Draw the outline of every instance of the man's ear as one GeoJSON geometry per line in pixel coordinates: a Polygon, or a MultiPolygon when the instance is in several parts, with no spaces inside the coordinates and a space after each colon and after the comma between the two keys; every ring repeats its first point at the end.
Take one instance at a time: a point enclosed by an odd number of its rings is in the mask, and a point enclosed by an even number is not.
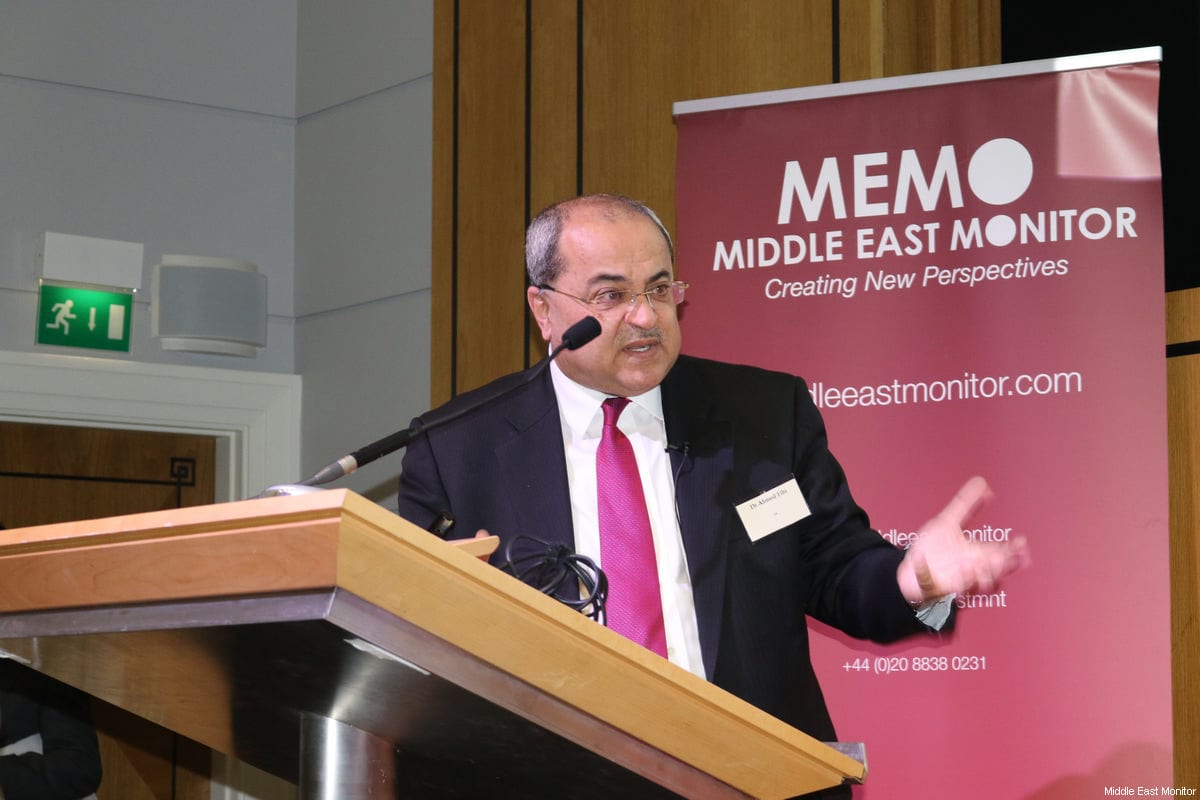
{"type": "Polygon", "coordinates": [[[549,317],[550,311],[549,303],[543,291],[534,286],[530,286],[527,290],[527,301],[533,316],[545,341],[551,341],[551,329],[549,317]]]}

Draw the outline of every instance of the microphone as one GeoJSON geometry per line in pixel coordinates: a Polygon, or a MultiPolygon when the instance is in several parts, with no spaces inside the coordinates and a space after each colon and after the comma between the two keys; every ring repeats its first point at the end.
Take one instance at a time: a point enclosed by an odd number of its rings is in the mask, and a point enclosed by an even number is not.
{"type": "Polygon", "coordinates": [[[538,374],[563,350],[577,350],[599,336],[602,330],[599,320],[592,316],[587,316],[572,325],[563,333],[559,347],[554,349],[546,359],[538,365],[537,372],[527,380],[531,380],[538,374]]]}
{"type": "Polygon", "coordinates": [[[691,460],[691,447],[689,442],[686,440],[680,443],[675,443],[669,442],[664,450],[668,453],[671,460],[676,465],[673,477],[673,482],[677,485],[681,476],[689,465],[691,460]],[[678,453],[678,460],[674,455],[678,453]]]}
{"type": "MultiPolygon", "coordinates": [[[[596,317],[587,316],[570,326],[563,334],[560,344],[530,372],[524,381],[496,394],[466,406],[451,414],[437,418],[428,423],[401,430],[358,449],[325,466],[313,475],[300,482],[298,486],[311,487],[323,485],[349,474],[365,465],[406,446],[418,435],[467,415],[535,380],[562,351],[579,349],[601,334],[601,325],[596,317]]],[[[276,487],[266,490],[271,493],[276,487]]]]}

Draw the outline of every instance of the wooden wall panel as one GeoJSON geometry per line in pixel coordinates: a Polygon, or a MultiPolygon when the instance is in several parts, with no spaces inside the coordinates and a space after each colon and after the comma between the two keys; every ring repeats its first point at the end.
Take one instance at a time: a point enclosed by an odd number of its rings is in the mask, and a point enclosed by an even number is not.
{"type": "Polygon", "coordinates": [[[531,214],[557,201],[579,191],[578,159],[579,136],[578,45],[578,5],[560,0],[533,0],[532,9],[530,52],[530,151],[529,174],[531,214]]]}
{"type": "Polygon", "coordinates": [[[431,402],[436,405],[452,396],[455,361],[453,330],[455,326],[455,241],[457,230],[455,223],[457,127],[456,121],[457,51],[457,7],[451,0],[434,2],[433,146],[431,207],[432,211],[431,258],[431,402]]]}
{"type": "Polygon", "coordinates": [[[886,42],[884,4],[883,0],[840,0],[839,47],[839,77],[841,81],[854,81],[885,77],[885,46],[886,42]]]}
{"type": "Polygon", "coordinates": [[[1195,497],[1200,481],[1200,354],[1194,351],[1200,341],[1200,288],[1171,292],[1167,296],[1168,345],[1192,349],[1191,354],[1181,353],[1168,358],[1168,437],[1170,481],[1172,670],[1175,756],[1175,786],[1200,786],[1200,670],[1200,506],[1195,497]]]}
{"type": "Polygon", "coordinates": [[[900,3],[883,0],[841,0],[839,5],[840,81],[852,81],[1000,63],[1000,0],[979,0],[975,2],[958,2],[954,0],[915,0],[900,3]]]}
{"type": "Polygon", "coordinates": [[[452,77],[448,84],[435,78],[435,92],[440,94],[434,123],[445,124],[447,116],[452,129],[435,135],[448,137],[453,144],[449,155],[443,151],[444,141],[435,146],[435,181],[450,181],[450,195],[439,194],[435,212],[434,272],[439,274],[435,291],[450,294],[449,300],[434,298],[438,313],[433,339],[436,358],[449,359],[450,372],[433,375],[443,383],[434,387],[435,396],[461,392],[511,370],[525,360],[521,239],[526,221],[526,20],[524,3],[465,0],[440,5],[435,12],[435,24],[452,24],[447,41],[439,39],[434,63],[441,66],[449,46],[452,77]]]}
{"type": "Polygon", "coordinates": [[[526,21],[524,13],[510,13],[510,4],[484,1],[460,4],[471,9],[459,19],[458,98],[457,286],[458,324],[454,331],[459,365],[456,390],[470,388],[509,371],[508,365],[524,360],[523,259],[521,243],[526,220],[526,21]]]}
{"type": "Polygon", "coordinates": [[[956,0],[916,0],[899,3],[870,0],[882,4],[884,39],[884,70],[886,76],[903,75],[1000,63],[1000,0],[979,0],[975,2],[960,2],[956,0]]]}
{"type": "MultiPolygon", "coordinates": [[[[579,154],[580,128],[579,101],[579,6],[576,2],[560,0],[533,0],[530,43],[529,212],[531,217],[554,202],[580,193],[579,154]]],[[[526,314],[528,350],[527,363],[539,359],[547,350],[532,315],[526,314]]]]}
{"type": "Polygon", "coordinates": [[[1171,358],[1168,363],[1171,496],[1172,662],[1175,757],[1175,782],[1178,787],[1200,785],[1200,674],[1200,541],[1197,535],[1200,525],[1200,508],[1195,501],[1195,491],[1200,482],[1200,376],[1200,354],[1171,358]]]}
{"type": "Polygon", "coordinates": [[[169,508],[209,504],[214,501],[216,446],[214,436],[0,421],[0,527],[14,528],[169,508]]]}
{"type": "Polygon", "coordinates": [[[830,2],[780,2],[730,3],[725,0],[694,0],[684,4],[663,0],[585,0],[583,15],[584,43],[583,75],[584,89],[583,186],[585,191],[619,191],[646,202],[657,211],[669,230],[674,230],[676,134],[671,105],[677,101],[828,83],[832,80],[831,44],[833,27],[830,2]]]}
{"type": "Polygon", "coordinates": [[[1200,289],[1168,292],[1166,296],[1167,312],[1167,344],[1172,345],[1200,342],[1200,289]]]}

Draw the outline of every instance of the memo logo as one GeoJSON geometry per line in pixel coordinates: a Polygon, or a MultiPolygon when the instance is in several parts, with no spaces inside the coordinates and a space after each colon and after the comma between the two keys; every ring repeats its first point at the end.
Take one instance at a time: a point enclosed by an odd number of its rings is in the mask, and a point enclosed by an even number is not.
{"type": "MultiPolygon", "coordinates": [[[[887,170],[889,154],[885,152],[857,154],[852,157],[850,175],[854,218],[906,213],[913,193],[924,211],[934,211],[943,192],[948,196],[951,207],[962,208],[963,198],[955,146],[947,144],[941,147],[931,170],[924,167],[915,149],[902,150],[894,177],[887,170]]],[[[971,157],[967,175],[969,188],[978,199],[992,205],[1004,205],[1017,199],[1028,189],[1033,173],[1032,159],[1027,149],[1017,140],[997,137],[980,146],[971,157]]],[[[790,161],[785,164],[777,224],[790,224],[794,206],[798,203],[807,222],[816,222],[828,203],[835,219],[846,219],[847,209],[842,168],[837,157],[829,156],[824,159],[811,190],[798,161],[790,161]]]]}
{"type": "Polygon", "coordinates": [[[856,262],[886,258],[927,257],[939,252],[1070,241],[1078,237],[1090,240],[1136,238],[1137,209],[1131,205],[1031,208],[1028,200],[1012,211],[959,216],[945,211],[964,207],[964,186],[977,201],[988,206],[1010,208],[1030,190],[1034,174],[1033,159],[1028,149],[1017,139],[998,137],[981,144],[970,156],[962,176],[954,144],[941,145],[934,157],[922,160],[914,149],[902,150],[893,168],[886,152],[854,154],[847,165],[832,156],[824,158],[811,186],[798,161],[785,162],[776,224],[792,228],[774,235],[740,236],[713,242],[712,270],[738,270],[844,261],[848,256],[856,262]],[[916,205],[928,215],[924,220],[906,219],[894,222],[885,217],[906,214],[916,205]],[[823,215],[849,222],[845,226],[820,222],[823,215]],[[792,222],[797,208],[808,225],[792,222]]]}
{"type": "MultiPolygon", "coordinates": [[[[852,155],[848,178],[854,219],[907,213],[913,198],[924,212],[933,212],[944,197],[951,209],[964,206],[962,184],[955,147],[949,144],[941,146],[931,166],[912,149],[902,150],[896,167],[890,171],[888,152],[865,153],[852,155]]],[[[1089,239],[1102,239],[1115,232],[1117,236],[1137,236],[1131,227],[1136,213],[1129,207],[1118,207],[1114,212],[1101,208],[1069,209],[1018,215],[1018,219],[1002,214],[956,222],[952,242],[958,248],[983,245],[1004,246],[1018,239],[1024,242],[1070,240],[1076,232],[1089,239]]],[[[969,160],[966,177],[968,190],[981,202],[994,206],[1009,205],[1022,197],[1033,182],[1033,160],[1027,148],[1017,140],[1002,137],[989,140],[977,148],[969,160]]],[[[828,206],[834,219],[847,219],[847,194],[842,165],[836,156],[825,157],[811,188],[798,161],[786,162],[782,181],[777,224],[790,225],[797,205],[808,223],[816,223],[828,206]]]]}

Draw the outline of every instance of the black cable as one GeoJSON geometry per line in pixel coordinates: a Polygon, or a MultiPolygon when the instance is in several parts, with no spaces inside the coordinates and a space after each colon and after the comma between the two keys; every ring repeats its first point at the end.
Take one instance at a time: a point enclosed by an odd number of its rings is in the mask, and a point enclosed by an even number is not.
{"type": "Polygon", "coordinates": [[[673,500],[676,523],[681,532],[683,528],[681,516],[678,500],[678,494],[677,487],[679,479],[683,472],[690,462],[690,443],[686,441],[679,445],[668,444],[665,450],[669,453],[676,452],[682,453],[675,471],[674,471],[672,484],[673,500]]]}
{"type": "Polygon", "coordinates": [[[500,569],[545,594],[597,621],[604,622],[604,608],[608,591],[608,578],[592,559],[577,553],[562,545],[554,545],[529,536],[516,536],[505,545],[504,562],[499,565],[500,569]],[[514,555],[518,546],[528,546],[530,552],[520,555],[514,555]]]}

